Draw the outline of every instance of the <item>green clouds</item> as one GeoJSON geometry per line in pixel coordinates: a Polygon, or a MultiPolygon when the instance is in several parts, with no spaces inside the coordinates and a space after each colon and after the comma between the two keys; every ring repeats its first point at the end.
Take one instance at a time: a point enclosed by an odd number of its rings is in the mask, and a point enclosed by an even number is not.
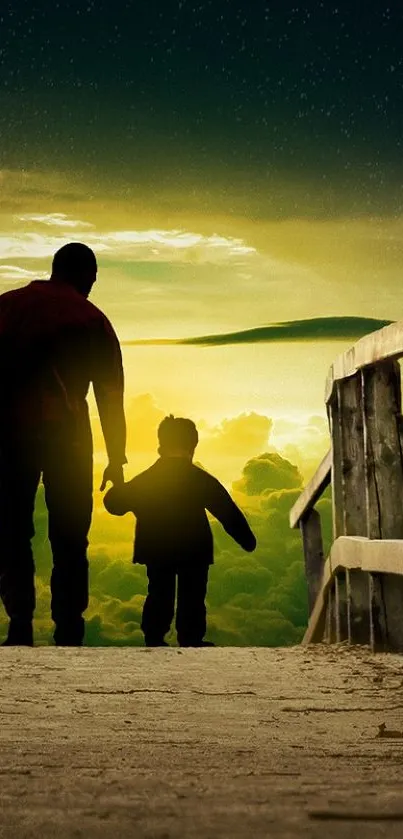
{"type": "Polygon", "coordinates": [[[265,453],[249,461],[244,468],[242,479],[234,483],[234,489],[252,496],[263,494],[271,493],[279,489],[292,489],[301,487],[302,481],[298,468],[276,453],[265,453]]]}
{"type": "Polygon", "coordinates": [[[152,339],[133,341],[123,341],[125,345],[156,344],[175,344],[205,346],[215,346],[233,344],[290,341],[356,340],[367,334],[390,324],[391,321],[372,318],[346,317],[332,317],[314,318],[281,323],[221,334],[208,335],[181,339],[152,339]]]}

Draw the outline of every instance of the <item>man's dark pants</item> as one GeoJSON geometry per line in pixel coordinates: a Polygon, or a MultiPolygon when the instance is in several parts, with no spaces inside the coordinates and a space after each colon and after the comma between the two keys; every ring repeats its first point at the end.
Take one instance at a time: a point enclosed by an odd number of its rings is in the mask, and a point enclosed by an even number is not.
{"type": "Polygon", "coordinates": [[[32,620],[35,607],[34,562],[31,541],[34,534],[33,514],[37,489],[42,475],[48,512],[48,531],[53,557],[53,568],[51,576],[51,614],[56,625],[54,639],[57,644],[81,645],[84,633],[84,620],[82,616],[88,604],[88,563],[87,559],[88,535],[92,513],[92,443],[90,431],[73,436],[71,428],[61,430],[47,429],[43,435],[14,439],[0,435],[0,596],[10,620],[10,629],[25,625],[32,620]]]}
{"type": "Polygon", "coordinates": [[[177,598],[176,619],[175,623],[178,643],[182,646],[198,646],[202,641],[206,631],[206,613],[205,600],[207,587],[209,566],[207,562],[194,562],[190,560],[177,563],[151,564],[147,566],[148,582],[148,594],[144,604],[141,628],[144,633],[146,643],[153,644],[161,643],[165,634],[169,631],[175,612],[175,596],[177,579],[177,598]]]}

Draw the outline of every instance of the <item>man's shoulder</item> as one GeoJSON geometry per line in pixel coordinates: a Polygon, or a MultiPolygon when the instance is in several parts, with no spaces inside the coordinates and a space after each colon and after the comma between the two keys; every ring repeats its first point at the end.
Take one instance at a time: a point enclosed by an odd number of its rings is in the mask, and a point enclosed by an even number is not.
{"type": "Polygon", "coordinates": [[[70,311],[72,304],[75,310],[80,310],[90,316],[109,327],[110,322],[104,313],[91,301],[76,292],[73,288],[66,285],[58,284],[54,283],[49,280],[34,280],[24,286],[14,289],[8,290],[0,294],[0,303],[9,303],[21,301],[31,301],[46,306],[52,306],[56,301],[59,305],[61,296],[66,300],[67,308],[70,311]]]}
{"type": "Polygon", "coordinates": [[[83,303],[83,307],[88,313],[88,314],[92,315],[94,320],[95,320],[101,324],[107,329],[111,329],[112,326],[108,318],[102,310],[91,301],[83,296],[82,298],[83,303]]]}
{"type": "Polygon", "coordinates": [[[13,289],[8,290],[0,294],[0,303],[7,303],[16,300],[20,297],[26,297],[29,293],[30,284],[25,286],[13,289]]]}

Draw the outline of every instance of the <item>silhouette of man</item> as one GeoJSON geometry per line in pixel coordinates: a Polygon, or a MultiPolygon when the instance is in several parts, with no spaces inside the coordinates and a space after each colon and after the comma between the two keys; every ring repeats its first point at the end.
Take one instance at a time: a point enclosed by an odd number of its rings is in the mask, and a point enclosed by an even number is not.
{"type": "Polygon", "coordinates": [[[55,624],[54,639],[57,645],[80,646],[84,635],[84,613],[88,604],[88,583],[87,538],[92,516],[92,440],[86,395],[92,381],[109,460],[103,476],[102,490],[110,480],[115,486],[123,482],[123,465],[125,461],[126,430],[123,403],[123,376],[120,346],[111,324],[102,312],[87,300],[97,275],[97,262],[92,250],[82,243],[71,243],[64,246],[54,255],[50,280],[32,282],[27,286],[0,294],[0,368],[2,399],[0,410],[0,595],[9,619],[8,633],[5,645],[33,645],[32,623],[35,606],[34,566],[31,539],[34,534],[33,515],[36,492],[42,475],[48,512],[48,531],[53,557],[51,580],[51,613],[55,624]]]}
{"type": "Polygon", "coordinates": [[[163,636],[168,632],[174,615],[176,579],[178,583],[176,618],[177,639],[180,647],[213,645],[203,640],[206,630],[206,611],[205,602],[209,567],[213,561],[213,538],[205,510],[210,512],[221,522],[228,534],[248,552],[255,550],[256,540],[245,517],[222,484],[210,474],[192,463],[194,451],[198,441],[198,433],[195,425],[190,419],[175,418],[171,415],[163,420],[158,429],[160,458],[148,469],[125,484],[111,488],[104,497],[105,509],[118,516],[132,511],[137,518],[134,554],[134,562],[146,565],[149,584],[142,617],[142,628],[147,646],[167,646],[163,636]]]}

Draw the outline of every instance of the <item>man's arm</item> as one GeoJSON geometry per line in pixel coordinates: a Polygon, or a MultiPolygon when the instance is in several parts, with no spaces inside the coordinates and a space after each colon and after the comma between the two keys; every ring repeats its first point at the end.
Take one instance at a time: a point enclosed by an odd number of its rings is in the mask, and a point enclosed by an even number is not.
{"type": "Polygon", "coordinates": [[[253,551],[256,546],[256,539],[244,515],[226,490],[217,479],[209,476],[206,495],[206,509],[218,519],[228,534],[245,550],[249,552],[253,551]]]}
{"type": "Polygon", "coordinates": [[[122,465],[127,462],[125,451],[126,445],[126,427],[123,402],[124,390],[124,378],[121,352],[119,342],[114,330],[107,318],[103,316],[98,325],[97,338],[94,345],[93,376],[93,387],[109,461],[108,466],[104,473],[103,488],[108,480],[121,483],[123,479],[122,465]]]}

